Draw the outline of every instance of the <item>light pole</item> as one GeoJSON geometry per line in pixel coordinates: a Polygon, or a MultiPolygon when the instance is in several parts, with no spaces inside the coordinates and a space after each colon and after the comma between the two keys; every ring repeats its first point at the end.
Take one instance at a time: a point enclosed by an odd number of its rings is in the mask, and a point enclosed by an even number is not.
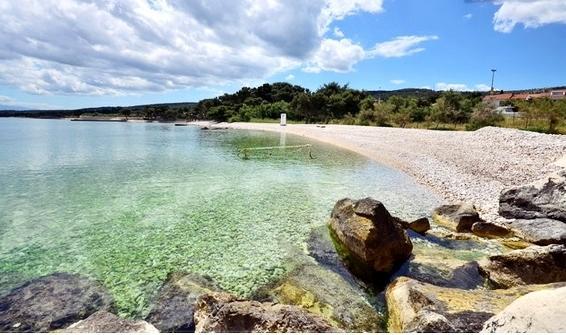
{"type": "Polygon", "coordinates": [[[492,73],[491,88],[491,94],[493,94],[494,90],[494,78],[496,70],[497,69],[491,69],[492,73]]]}

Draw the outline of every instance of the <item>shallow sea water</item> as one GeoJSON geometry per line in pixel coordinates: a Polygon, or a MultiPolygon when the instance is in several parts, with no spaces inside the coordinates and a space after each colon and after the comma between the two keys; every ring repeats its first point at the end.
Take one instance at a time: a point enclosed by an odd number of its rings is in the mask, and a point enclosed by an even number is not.
{"type": "Polygon", "coordinates": [[[171,124],[73,122],[62,120],[0,119],[0,294],[26,280],[59,271],[79,273],[99,280],[114,294],[121,315],[140,315],[147,311],[150,298],[171,272],[182,271],[209,275],[224,289],[244,297],[249,296],[259,287],[285,274],[299,255],[306,255],[305,241],[313,229],[325,225],[334,204],[339,198],[371,196],[382,201],[393,214],[408,219],[426,216],[441,200],[402,173],[380,165],[357,154],[300,137],[262,132],[226,130],[203,131],[196,127],[176,127],[171,124]],[[243,147],[312,144],[312,160],[306,149],[251,152],[247,161],[237,154],[243,147]]]}

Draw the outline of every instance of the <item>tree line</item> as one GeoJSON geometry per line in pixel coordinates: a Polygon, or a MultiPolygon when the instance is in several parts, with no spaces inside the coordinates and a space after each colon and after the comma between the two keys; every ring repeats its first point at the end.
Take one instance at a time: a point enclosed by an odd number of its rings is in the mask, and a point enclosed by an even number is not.
{"type": "Polygon", "coordinates": [[[255,88],[244,87],[234,94],[225,94],[216,98],[201,100],[191,111],[189,117],[193,119],[204,119],[222,122],[244,122],[277,119],[281,113],[286,113],[288,120],[309,123],[333,123],[355,125],[369,125],[391,127],[423,127],[435,129],[461,129],[474,130],[482,127],[499,125],[548,132],[564,131],[566,116],[566,101],[544,98],[531,101],[511,101],[507,103],[513,106],[521,118],[521,122],[511,123],[491,106],[483,103],[482,98],[485,93],[448,91],[440,92],[429,90],[405,90],[382,99],[380,95],[373,92],[353,89],[346,85],[331,82],[314,91],[286,83],[265,84],[255,88]]]}

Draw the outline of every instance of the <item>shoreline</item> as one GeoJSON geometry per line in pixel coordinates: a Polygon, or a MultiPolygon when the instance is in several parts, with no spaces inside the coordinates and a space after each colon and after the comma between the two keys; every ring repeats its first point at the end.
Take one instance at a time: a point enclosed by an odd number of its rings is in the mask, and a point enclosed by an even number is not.
{"type": "Polygon", "coordinates": [[[512,129],[488,127],[473,132],[361,126],[300,124],[289,124],[285,126],[268,123],[217,123],[200,121],[189,124],[206,127],[283,132],[316,140],[358,153],[377,162],[406,173],[418,183],[427,187],[442,197],[447,203],[467,201],[475,204],[484,219],[495,222],[504,223],[509,221],[498,215],[499,195],[503,189],[531,182],[566,167],[566,135],[550,135],[512,129]]]}

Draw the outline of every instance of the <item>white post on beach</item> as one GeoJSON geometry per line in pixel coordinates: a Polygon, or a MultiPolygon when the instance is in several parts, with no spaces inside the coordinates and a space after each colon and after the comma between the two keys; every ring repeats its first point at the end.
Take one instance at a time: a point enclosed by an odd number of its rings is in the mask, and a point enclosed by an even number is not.
{"type": "Polygon", "coordinates": [[[286,126],[286,113],[281,113],[280,120],[280,126],[286,126]]]}

